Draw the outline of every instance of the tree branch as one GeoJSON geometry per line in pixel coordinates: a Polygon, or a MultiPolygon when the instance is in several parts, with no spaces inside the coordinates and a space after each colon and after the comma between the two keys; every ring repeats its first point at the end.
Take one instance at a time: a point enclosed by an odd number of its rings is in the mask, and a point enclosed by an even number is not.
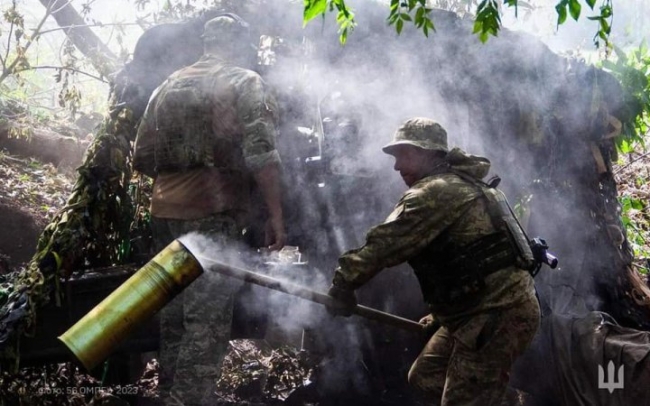
{"type": "Polygon", "coordinates": [[[120,26],[131,26],[129,25],[142,26],[138,23],[135,22],[131,23],[110,23],[102,24],[104,23],[96,24],[73,25],[61,26],[57,28],[54,28],[42,31],[39,35],[44,35],[44,34],[61,30],[66,30],[71,28],[84,27],[97,27],[120,26]]]}
{"type": "MultiPolygon", "coordinates": [[[[24,52],[26,53],[36,37],[37,37],[42,27],[49,16],[50,16],[51,8],[49,5],[46,9],[45,14],[35,29],[34,29],[30,38],[26,43],[24,47],[24,52]]],[[[5,68],[0,76],[0,83],[2,83],[9,75],[13,73],[13,71],[19,60],[19,58],[15,58],[12,62],[7,68],[5,68]]]]}
{"type": "Polygon", "coordinates": [[[63,66],[53,66],[44,65],[40,66],[36,66],[30,67],[24,70],[50,69],[57,69],[66,70],[82,74],[102,82],[105,83],[109,83],[108,81],[103,78],[86,72],[81,70],[69,67],[63,66]]]}
{"type": "MultiPolygon", "coordinates": [[[[11,43],[11,37],[13,33],[14,24],[14,20],[12,19],[7,40],[7,46],[5,56],[2,63],[3,67],[3,71],[6,66],[4,61],[8,60],[11,43]]],[[[13,3],[13,8],[15,12],[16,2],[15,0],[14,0],[13,3]]]]}
{"type": "Polygon", "coordinates": [[[39,0],[40,3],[49,8],[56,8],[56,10],[50,13],[60,27],[65,27],[64,31],[69,39],[76,48],[90,60],[93,66],[102,76],[107,77],[116,70],[116,62],[118,58],[98,36],[87,26],[86,22],[83,18],[68,1],[62,0],[39,0]]]}
{"type": "MultiPolygon", "coordinates": [[[[66,3],[61,5],[58,9],[54,10],[52,10],[51,14],[54,14],[62,10],[66,7],[70,5],[72,2],[72,0],[67,0],[67,2],[66,3]]],[[[53,5],[56,5],[56,2],[59,0],[54,0],[54,2],[49,4],[53,5]]]]}
{"type": "Polygon", "coordinates": [[[642,155],[641,155],[635,159],[632,160],[623,166],[618,168],[614,173],[618,173],[625,169],[634,163],[643,159],[649,156],[650,156],[650,152],[648,152],[642,155]]]}

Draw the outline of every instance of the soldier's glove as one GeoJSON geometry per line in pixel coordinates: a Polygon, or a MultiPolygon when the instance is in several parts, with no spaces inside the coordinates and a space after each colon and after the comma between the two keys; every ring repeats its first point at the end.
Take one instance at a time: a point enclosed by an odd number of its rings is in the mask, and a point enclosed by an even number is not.
{"type": "Polygon", "coordinates": [[[327,306],[327,310],[331,315],[348,317],[352,315],[353,311],[357,304],[356,296],[354,291],[333,285],[331,285],[327,293],[331,297],[336,300],[335,306],[327,306]]]}
{"type": "Polygon", "coordinates": [[[419,323],[423,325],[423,332],[426,337],[430,337],[434,335],[441,326],[438,321],[434,318],[432,314],[428,314],[430,315],[425,316],[421,319],[420,319],[419,323]]]}

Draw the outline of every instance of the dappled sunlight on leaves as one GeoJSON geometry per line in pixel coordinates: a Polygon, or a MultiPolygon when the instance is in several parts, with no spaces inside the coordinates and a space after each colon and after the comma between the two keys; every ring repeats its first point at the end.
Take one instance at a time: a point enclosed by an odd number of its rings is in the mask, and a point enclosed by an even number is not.
{"type": "Polygon", "coordinates": [[[29,212],[31,216],[35,218],[36,222],[44,226],[65,203],[74,183],[74,174],[60,172],[52,164],[43,164],[33,159],[26,159],[14,157],[5,153],[0,153],[0,203],[10,206],[17,207],[29,212]]]}
{"type": "Polygon", "coordinates": [[[636,151],[622,156],[617,167],[615,167],[619,193],[619,198],[622,208],[622,220],[627,230],[627,238],[635,256],[634,265],[635,269],[644,275],[648,275],[650,256],[650,210],[647,205],[650,200],[650,157],[643,152],[636,151]]]}
{"type": "Polygon", "coordinates": [[[276,348],[271,347],[263,341],[255,340],[232,340],[230,344],[229,351],[223,363],[222,375],[217,384],[217,394],[223,399],[230,402],[249,400],[261,401],[265,404],[286,400],[295,390],[310,383],[314,370],[313,360],[309,359],[306,352],[287,346],[276,348]]]}

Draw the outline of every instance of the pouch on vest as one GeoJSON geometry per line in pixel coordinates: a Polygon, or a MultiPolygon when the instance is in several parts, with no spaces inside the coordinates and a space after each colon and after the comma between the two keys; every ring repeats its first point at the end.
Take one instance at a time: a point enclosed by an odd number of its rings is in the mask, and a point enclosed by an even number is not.
{"type": "Polygon", "coordinates": [[[156,171],[180,171],[196,167],[213,164],[213,150],[211,141],[211,106],[204,90],[203,77],[181,77],[169,79],[165,86],[161,90],[155,104],[155,113],[156,136],[154,144],[156,171]]]}
{"type": "Polygon", "coordinates": [[[483,191],[488,201],[488,209],[493,222],[496,227],[505,230],[510,238],[512,247],[516,250],[516,264],[520,269],[531,270],[535,263],[531,249],[527,238],[519,224],[511,212],[504,194],[496,188],[484,187],[483,191]]]}

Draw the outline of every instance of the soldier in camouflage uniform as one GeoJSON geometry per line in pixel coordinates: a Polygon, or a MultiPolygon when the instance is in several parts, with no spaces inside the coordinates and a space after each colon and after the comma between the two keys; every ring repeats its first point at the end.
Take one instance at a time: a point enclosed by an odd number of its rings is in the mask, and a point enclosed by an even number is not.
{"type": "Polygon", "coordinates": [[[436,323],[441,326],[428,342],[412,366],[408,376],[409,382],[428,403],[447,406],[468,405],[485,406],[502,404],[513,361],[527,348],[538,328],[540,315],[532,278],[528,271],[534,262],[524,233],[509,209],[501,192],[480,180],[487,175],[491,163],[487,159],[470,155],[457,148],[448,151],[446,131],[438,124],[426,117],[407,120],[395,133],[394,140],[382,149],[395,157],[394,169],[400,173],[408,189],[386,220],[368,231],[364,247],[346,252],[340,258],[329,294],[348,306],[331,312],[347,316],[356,302],[354,291],[383,269],[407,261],[414,270],[431,313],[420,321],[424,324],[436,323]]]}
{"type": "MultiPolygon", "coordinates": [[[[262,79],[255,72],[237,66],[251,62],[247,24],[232,14],[208,20],[204,29],[204,55],[199,61],[172,74],[153,94],[139,128],[134,153],[134,168],[155,178],[151,206],[153,238],[157,249],[161,250],[174,239],[192,231],[198,231],[213,238],[219,243],[232,243],[241,240],[249,211],[250,187],[255,181],[268,210],[267,243],[270,249],[281,249],[285,240],[279,183],[280,161],[275,145],[277,120],[275,103],[262,79]],[[170,103],[175,93],[177,104],[170,103]]],[[[234,292],[239,286],[230,278],[206,272],[161,311],[160,392],[164,405],[211,405],[215,403],[214,391],[230,336],[234,292]]]]}

